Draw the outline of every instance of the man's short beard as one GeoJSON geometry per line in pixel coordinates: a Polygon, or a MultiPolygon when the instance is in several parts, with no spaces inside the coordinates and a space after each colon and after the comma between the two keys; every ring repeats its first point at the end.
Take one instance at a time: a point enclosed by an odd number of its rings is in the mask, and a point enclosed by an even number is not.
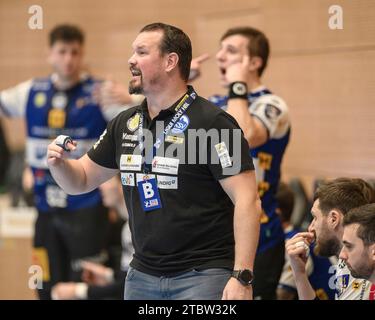
{"type": "Polygon", "coordinates": [[[128,88],[129,94],[143,94],[143,89],[142,85],[134,86],[130,81],[129,86],[129,90],[128,88]]]}
{"type": "Polygon", "coordinates": [[[362,269],[358,270],[358,271],[348,267],[352,276],[355,278],[360,278],[368,280],[370,279],[374,271],[373,268],[372,268],[368,266],[364,266],[366,267],[362,267],[362,269]]]}
{"type": "Polygon", "coordinates": [[[368,263],[363,264],[355,269],[355,270],[348,264],[347,263],[348,268],[350,271],[352,276],[356,278],[360,278],[364,279],[369,280],[374,273],[375,271],[375,267],[368,262],[369,261],[369,256],[364,253],[363,253],[361,261],[367,262],[368,263]]]}
{"type": "Polygon", "coordinates": [[[325,239],[322,241],[317,240],[315,249],[314,250],[315,253],[320,256],[325,257],[338,256],[342,246],[340,241],[335,237],[333,237],[329,239],[325,239]]]}
{"type": "Polygon", "coordinates": [[[316,236],[316,245],[313,252],[320,256],[325,257],[338,256],[340,252],[342,245],[341,241],[330,231],[327,225],[323,223],[319,236],[316,236]]]}

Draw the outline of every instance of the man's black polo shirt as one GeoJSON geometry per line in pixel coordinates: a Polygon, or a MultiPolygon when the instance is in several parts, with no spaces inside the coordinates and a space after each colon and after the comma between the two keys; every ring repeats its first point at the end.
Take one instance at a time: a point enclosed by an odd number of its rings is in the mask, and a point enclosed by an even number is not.
{"type": "MultiPolygon", "coordinates": [[[[180,121],[180,130],[173,130],[162,139],[164,145],[159,149],[149,175],[156,176],[162,208],[147,212],[143,212],[137,187],[137,181],[143,178],[144,164],[139,163],[141,157],[138,147],[137,135],[140,116],[143,112],[143,128],[152,132],[153,142],[160,137],[160,133],[175,115],[175,108],[181,99],[168,109],[162,111],[152,121],[149,117],[146,100],[140,106],[124,111],[109,123],[106,130],[88,154],[92,161],[107,168],[120,169],[124,195],[129,214],[130,227],[135,251],[131,266],[143,272],[157,276],[176,274],[187,270],[214,267],[233,268],[234,260],[233,204],[222,188],[218,180],[223,179],[247,170],[254,170],[247,143],[235,119],[203,98],[197,96],[180,121]],[[204,139],[193,139],[194,133],[211,132],[212,136],[203,143],[204,139]],[[228,166],[228,155],[232,158],[232,167],[228,166]],[[156,137],[156,120],[160,128],[156,137]],[[231,168],[232,172],[225,172],[231,168]]],[[[188,94],[193,90],[189,87],[188,94]]]]}

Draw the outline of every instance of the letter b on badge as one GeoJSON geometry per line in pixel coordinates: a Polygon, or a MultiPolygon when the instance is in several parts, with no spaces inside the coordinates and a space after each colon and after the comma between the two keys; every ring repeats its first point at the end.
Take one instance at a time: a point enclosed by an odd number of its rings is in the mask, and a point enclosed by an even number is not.
{"type": "Polygon", "coordinates": [[[144,194],[145,199],[149,199],[153,197],[155,193],[153,189],[153,187],[151,183],[147,182],[144,182],[142,186],[144,194]]]}

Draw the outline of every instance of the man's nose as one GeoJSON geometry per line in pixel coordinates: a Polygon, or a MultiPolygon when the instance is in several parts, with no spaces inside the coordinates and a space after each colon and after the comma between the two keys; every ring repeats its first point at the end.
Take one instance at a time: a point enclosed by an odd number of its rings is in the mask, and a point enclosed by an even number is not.
{"type": "Polygon", "coordinates": [[[346,247],[343,247],[340,252],[339,257],[341,259],[345,261],[347,260],[347,254],[345,248],[346,247]]]}
{"type": "Polygon", "coordinates": [[[134,66],[136,62],[135,61],[135,56],[134,58],[135,54],[133,54],[128,60],[129,67],[130,66],[134,66]]]}
{"type": "Polygon", "coordinates": [[[68,53],[65,53],[63,56],[63,61],[67,63],[71,61],[72,57],[72,55],[68,53]]]}
{"type": "Polygon", "coordinates": [[[219,50],[216,55],[216,59],[220,61],[222,61],[224,57],[223,50],[219,50]]]}
{"type": "Polygon", "coordinates": [[[308,232],[314,232],[314,228],[313,223],[312,221],[308,227],[308,232]]]}

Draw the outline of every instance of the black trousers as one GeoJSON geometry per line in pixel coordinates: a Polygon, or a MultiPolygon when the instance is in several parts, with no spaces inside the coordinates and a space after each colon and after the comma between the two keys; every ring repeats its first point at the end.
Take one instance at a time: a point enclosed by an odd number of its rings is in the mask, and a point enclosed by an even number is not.
{"type": "Polygon", "coordinates": [[[261,253],[257,254],[254,263],[254,272],[253,293],[254,299],[271,300],[276,300],[276,291],[282,271],[284,265],[285,255],[285,245],[284,240],[277,245],[261,253]]]}
{"type": "Polygon", "coordinates": [[[81,276],[82,270],[80,266],[80,259],[87,259],[100,262],[100,255],[105,247],[109,229],[108,210],[101,204],[96,206],[72,211],[68,211],[64,209],[59,209],[49,212],[39,212],[35,224],[34,247],[33,253],[34,263],[41,266],[43,273],[42,289],[38,289],[39,298],[43,300],[51,299],[51,290],[52,286],[59,282],[64,282],[71,281],[76,282],[81,281],[81,276]]]}

